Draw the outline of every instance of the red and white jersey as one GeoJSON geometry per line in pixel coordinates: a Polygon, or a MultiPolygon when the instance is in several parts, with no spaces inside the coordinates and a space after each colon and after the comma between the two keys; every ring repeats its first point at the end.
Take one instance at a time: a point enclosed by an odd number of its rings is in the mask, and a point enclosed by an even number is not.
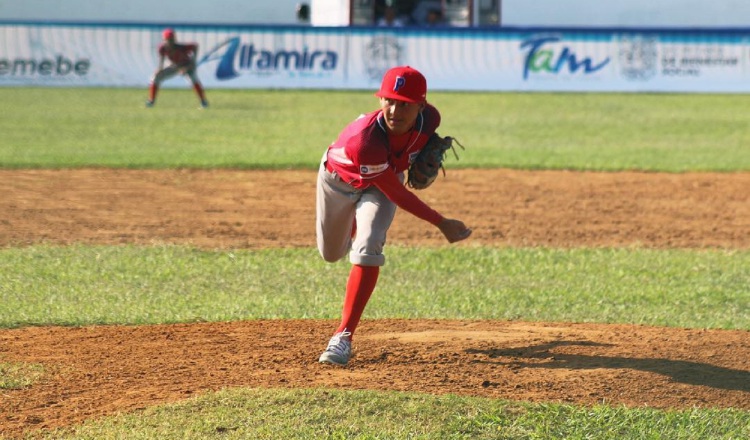
{"type": "Polygon", "coordinates": [[[180,44],[174,43],[170,48],[163,42],[159,47],[158,52],[161,57],[165,57],[171,61],[174,64],[178,66],[184,66],[189,64],[192,62],[198,47],[196,43],[180,44]]]}
{"type": "Polygon", "coordinates": [[[389,135],[386,128],[383,112],[379,110],[363,115],[345,127],[335,142],[329,146],[327,153],[328,166],[336,172],[342,180],[359,189],[364,189],[372,184],[372,180],[386,172],[397,173],[406,171],[440,124],[441,118],[437,108],[427,103],[418,116],[414,127],[408,133],[398,136],[389,135]]]}
{"type": "Polygon", "coordinates": [[[364,189],[372,186],[376,187],[398,206],[418,217],[436,225],[443,220],[442,216],[405,187],[396,174],[406,171],[440,124],[440,115],[435,107],[427,104],[418,116],[414,127],[408,133],[398,136],[388,135],[383,113],[379,110],[361,116],[345,128],[334,143],[330,145],[326,153],[327,168],[332,169],[341,179],[357,189],[364,189]]]}

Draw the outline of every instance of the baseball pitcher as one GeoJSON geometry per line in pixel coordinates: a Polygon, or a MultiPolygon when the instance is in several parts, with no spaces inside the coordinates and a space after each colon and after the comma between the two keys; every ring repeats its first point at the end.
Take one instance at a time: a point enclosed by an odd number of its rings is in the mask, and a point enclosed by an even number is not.
{"type": "Polygon", "coordinates": [[[331,144],[323,156],[317,179],[316,224],[317,246],[322,257],[329,262],[336,262],[348,253],[352,266],[346,286],[341,322],[318,361],[344,366],[350,361],[352,340],[361,316],[378,280],[380,266],[386,262],[383,253],[387,231],[391,226],[397,206],[436,226],[451,244],[468,238],[472,232],[463,222],[445,217],[426,204],[405,185],[405,172],[423,173],[427,170],[434,175],[408,180],[418,182],[411,188],[420,189],[430,185],[442,164],[442,155],[452,138],[441,138],[435,133],[441,121],[441,116],[437,109],[426,101],[427,86],[425,76],[407,65],[388,70],[376,95],[381,103],[378,110],[362,115],[343,129],[336,141],[331,144]],[[413,167],[421,161],[433,162],[437,156],[438,163],[413,167]]]}

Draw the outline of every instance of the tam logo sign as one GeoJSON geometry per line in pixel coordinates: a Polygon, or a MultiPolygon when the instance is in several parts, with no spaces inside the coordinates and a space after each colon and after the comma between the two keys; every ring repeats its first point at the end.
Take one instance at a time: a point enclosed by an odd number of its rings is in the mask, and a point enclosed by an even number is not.
{"type": "Polygon", "coordinates": [[[610,62],[609,58],[599,61],[595,61],[588,57],[579,57],[570,47],[563,45],[556,45],[561,39],[557,37],[541,37],[524,41],[519,47],[527,52],[525,57],[523,79],[528,79],[530,74],[542,73],[557,74],[564,72],[568,72],[572,74],[580,73],[586,75],[599,71],[603,68],[610,62]]]}

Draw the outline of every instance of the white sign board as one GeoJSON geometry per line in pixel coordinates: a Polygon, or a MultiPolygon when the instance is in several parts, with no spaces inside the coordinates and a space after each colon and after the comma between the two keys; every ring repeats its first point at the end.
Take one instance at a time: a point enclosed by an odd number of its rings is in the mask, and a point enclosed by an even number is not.
{"type": "MultiPolygon", "coordinates": [[[[514,29],[492,30],[471,29],[423,30],[382,30],[377,28],[237,27],[214,26],[177,28],[178,41],[199,43],[199,76],[207,88],[373,89],[378,85],[385,70],[396,65],[411,65],[425,73],[431,90],[481,91],[733,92],[750,93],[749,33],[696,30],[629,31],[623,30],[534,30],[514,29]]],[[[157,64],[157,48],[160,43],[160,28],[119,25],[30,25],[0,25],[0,85],[145,87],[157,64]]],[[[179,79],[172,79],[165,86],[185,86],[179,79]]]]}

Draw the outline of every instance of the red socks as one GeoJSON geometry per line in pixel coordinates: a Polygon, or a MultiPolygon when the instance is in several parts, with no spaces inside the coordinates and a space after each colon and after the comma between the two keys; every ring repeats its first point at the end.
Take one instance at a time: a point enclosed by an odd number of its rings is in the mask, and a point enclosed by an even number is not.
{"type": "Polygon", "coordinates": [[[202,103],[206,101],[204,91],[201,85],[202,84],[196,83],[193,86],[193,87],[195,91],[198,95],[202,103]]]}
{"type": "Polygon", "coordinates": [[[380,266],[367,266],[353,265],[347,283],[346,292],[342,314],[342,320],[340,325],[336,332],[341,332],[345,330],[353,334],[359,322],[368,301],[376,286],[379,274],[380,266]]]}
{"type": "Polygon", "coordinates": [[[149,101],[154,102],[155,100],[156,95],[157,91],[157,87],[155,83],[151,83],[149,86],[149,101]]]}
{"type": "MultiPolygon", "coordinates": [[[[199,97],[202,103],[205,103],[206,101],[204,90],[201,84],[195,83],[197,84],[193,84],[193,88],[199,97]]],[[[149,85],[149,101],[154,102],[156,97],[158,88],[155,82],[149,85]]]]}

